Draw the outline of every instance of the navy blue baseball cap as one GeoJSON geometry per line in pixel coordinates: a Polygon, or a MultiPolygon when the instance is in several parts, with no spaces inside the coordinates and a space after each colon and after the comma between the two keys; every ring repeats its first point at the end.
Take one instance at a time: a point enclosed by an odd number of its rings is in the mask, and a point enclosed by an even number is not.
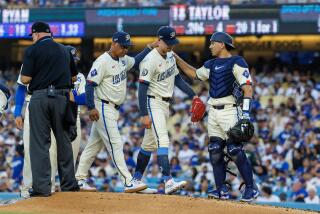
{"type": "Polygon", "coordinates": [[[161,27],[160,27],[157,33],[157,36],[162,40],[168,45],[174,45],[179,43],[179,41],[176,37],[176,33],[175,29],[169,26],[163,26],[161,27]]]}
{"type": "Polygon", "coordinates": [[[216,32],[211,36],[210,41],[211,41],[224,43],[234,49],[235,48],[233,44],[233,40],[231,36],[228,34],[224,32],[216,32]]]}
{"type": "Polygon", "coordinates": [[[79,61],[80,59],[77,55],[77,49],[74,47],[69,45],[65,47],[67,48],[67,50],[72,54],[73,58],[75,61],[79,61]]]}
{"type": "Polygon", "coordinates": [[[51,33],[51,31],[49,25],[47,23],[39,21],[40,22],[37,22],[33,23],[32,27],[31,28],[31,34],[30,32],[29,36],[32,36],[33,33],[38,33],[42,32],[47,33],[51,33]]]}
{"type": "Polygon", "coordinates": [[[115,42],[119,43],[122,46],[131,46],[132,44],[130,39],[130,35],[127,33],[123,31],[119,31],[115,33],[114,33],[112,37],[112,41],[115,42]]]}

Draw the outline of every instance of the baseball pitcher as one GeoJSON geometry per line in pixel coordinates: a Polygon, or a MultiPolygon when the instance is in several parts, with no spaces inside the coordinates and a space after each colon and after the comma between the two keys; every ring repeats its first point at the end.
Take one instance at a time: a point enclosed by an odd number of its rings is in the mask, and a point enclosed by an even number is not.
{"type": "Polygon", "coordinates": [[[146,127],[141,149],[138,155],[134,178],[140,181],[147,166],[152,152],[157,151],[157,156],[158,164],[161,168],[165,185],[165,193],[170,194],[184,187],[188,183],[185,181],[175,181],[172,177],[170,171],[170,166],[168,156],[169,139],[167,126],[167,122],[169,115],[169,103],[173,95],[174,86],[176,86],[190,97],[189,98],[199,99],[195,94],[188,84],[187,85],[180,75],[176,65],[176,61],[174,57],[172,49],[179,42],[176,38],[176,33],[174,29],[168,26],[163,26],[158,31],[159,46],[151,51],[140,64],[139,91],[139,103],[141,119],[141,123],[146,127]]]}

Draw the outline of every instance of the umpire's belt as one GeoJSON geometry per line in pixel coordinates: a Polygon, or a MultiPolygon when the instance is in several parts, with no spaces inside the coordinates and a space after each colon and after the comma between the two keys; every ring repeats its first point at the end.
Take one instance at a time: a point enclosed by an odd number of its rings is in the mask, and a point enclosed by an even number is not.
{"type": "MultiPolygon", "coordinates": [[[[225,104],[227,105],[218,105],[216,106],[212,105],[213,108],[219,110],[221,110],[228,106],[230,106],[230,104],[225,104]]],[[[236,107],[237,105],[236,104],[232,104],[232,107],[236,107]]]]}
{"type": "Polygon", "coordinates": [[[109,101],[101,99],[100,98],[101,102],[102,102],[106,104],[113,104],[115,109],[118,110],[120,109],[120,105],[114,104],[109,101]]]}
{"type": "Polygon", "coordinates": [[[166,102],[170,102],[171,100],[171,98],[169,97],[156,97],[152,95],[148,95],[149,98],[156,99],[158,98],[166,102]]]}
{"type": "MultiPolygon", "coordinates": [[[[70,91],[70,89],[55,89],[55,95],[68,95],[70,91]]],[[[39,94],[46,93],[46,94],[48,93],[48,89],[46,87],[45,89],[35,90],[30,93],[33,94],[39,94]]]]}

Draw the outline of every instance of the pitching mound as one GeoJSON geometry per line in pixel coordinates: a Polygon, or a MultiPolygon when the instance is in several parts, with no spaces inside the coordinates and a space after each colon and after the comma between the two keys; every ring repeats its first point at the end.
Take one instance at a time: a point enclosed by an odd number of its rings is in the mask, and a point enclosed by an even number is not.
{"type": "Polygon", "coordinates": [[[194,213],[201,214],[199,213],[232,214],[247,214],[256,213],[260,214],[301,213],[312,213],[298,210],[265,206],[255,205],[237,202],[222,201],[196,198],[176,196],[158,195],[127,194],[121,193],[92,193],[77,192],[73,193],[57,193],[48,198],[33,198],[26,200],[18,201],[17,203],[0,207],[0,213],[28,213],[57,214],[71,214],[88,213],[92,214],[121,213],[125,213],[142,214],[146,213],[157,214],[161,214],[184,213],[182,214],[194,213]]]}

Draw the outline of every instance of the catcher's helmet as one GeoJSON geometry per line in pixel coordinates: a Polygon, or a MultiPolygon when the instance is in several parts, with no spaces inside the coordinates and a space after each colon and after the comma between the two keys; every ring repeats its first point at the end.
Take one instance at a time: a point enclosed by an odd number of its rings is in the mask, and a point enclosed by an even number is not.
{"type": "Polygon", "coordinates": [[[233,38],[228,34],[224,32],[216,32],[211,36],[210,41],[220,42],[224,43],[234,49],[235,48],[233,44],[233,38]]]}

